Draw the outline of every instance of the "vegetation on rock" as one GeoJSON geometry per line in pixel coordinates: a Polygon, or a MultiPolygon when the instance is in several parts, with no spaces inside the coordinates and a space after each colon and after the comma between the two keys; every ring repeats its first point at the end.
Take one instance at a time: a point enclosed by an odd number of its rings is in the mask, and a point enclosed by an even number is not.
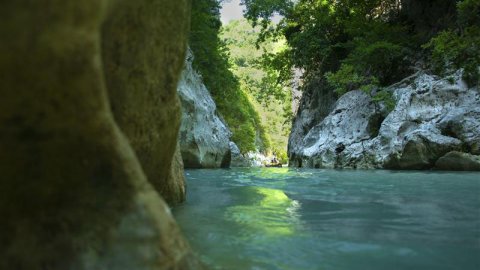
{"type": "Polygon", "coordinates": [[[270,141],[267,136],[266,132],[259,115],[247,93],[242,89],[241,84],[236,76],[232,73],[231,68],[232,64],[229,61],[228,49],[219,36],[221,28],[220,13],[220,0],[199,0],[193,1],[192,10],[192,16],[191,31],[189,43],[195,56],[194,67],[202,76],[205,84],[215,101],[219,112],[227,123],[233,134],[232,139],[238,146],[242,153],[253,151],[267,152],[270,148],[270,141]]]}
{"type": "Polygon", "coordinates": [[[259,37],[260,31],[259,27],[253,28],[247,20],[244,19],[231,22],[222,29],[221,37],[225,43],[230,53],[231,69],[233,73],[239,80],[241,87],[249,97],[256,110],[259,112],[261,122],[271,143],[271,150],[279,157],[282,162],[287,162],[287,153],[286,153],[288,138],[290,131],[290,118],[292,113],[291,102],[291,89],[278,84],[279,72],[273,69],[267,69],[263,62],[262,55],[266,52],[277,52],[285,49],[284,42],[271,40],[266,40],[260,44],[256,44],[259,37]]]}
{"type": "Polygon", "coordinates": [[[435,37],[423,47],[431,50],[431,61],[432,66],[437,73],[444,75],[451,73],[460,68],[464,68],[464,79],[471,85],[479,85],[480,76],[480,0],[464,0],[457,4],[458,15],[456,26],[442,32],[435,37]]]}
{"type": "Polygon", "coordinates": [[[270,59],[271,67],[282,73],[281,80],[285,83],[289,81],[295,68],[303,70],[304,86],[314,83],[320,88],[330,89],[340,95],[355,89],[362,89],[374,96],[376,100],[389,103],[393,100],[383,88],[411,74],[417,68],[427,68],[430,61],[436,72],[461,68],[465,68],[465,78],[469,83],[478,84],[479,48],[479,0],[445,1],[439,4],[414,2],[407,0],[365,0],[359,1],[337,0],[273,0],[268,2],[257,0],[242,0],[247,9],[245,15],[256,25],[260,24],[262,28],[261,41],[269,37],[284,37],[289,48],[279,53],[265,55],[270,59]],[[268,22],[275,13],[283,15],[283,20],[273,28],[268,22]],[[428,50],[422,50],[422,44],[434,37],[424,48],[431,48],[431,62],[428,50]],[[458,20],[455,24],[455,8],[456,3],[458,8],[458,20]]]}

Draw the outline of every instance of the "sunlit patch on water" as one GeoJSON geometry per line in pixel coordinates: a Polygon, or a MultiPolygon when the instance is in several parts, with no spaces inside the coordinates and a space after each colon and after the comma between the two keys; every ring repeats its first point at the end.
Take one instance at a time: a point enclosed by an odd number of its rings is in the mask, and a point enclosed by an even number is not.
{"type": "Polygon", "coordinates": [[[370,171],[303,170],[283,168],[267,169],[198,170],[187,171],[188,193],[187,202],[173,210],[175,216],[194,249],[210,269],[290,269],[294,270],[325,269],[368,269],[372,270],[389,269],[459,269],[466,270],[480,269],[480,189],[480,173],[404,172],[370,171]]]}
{"type": "MultiPolygon", "coordinates": [[[[264,232],[264,236],[272,237],[270,238],[294,234],[300,223],[299,215],[297,210],[300,206],[299,202],[291,199],[281,190],[258,187],[245,187],[250,196],[256,197],[244,204],[227,207],[224,218],[228,221],[232,221],[244,226],[243,230],[256,232],[250,236],[254,236],[260,232],[264,232]]],[[[256,239],[250,239],[253,241],[256,239]]]]}

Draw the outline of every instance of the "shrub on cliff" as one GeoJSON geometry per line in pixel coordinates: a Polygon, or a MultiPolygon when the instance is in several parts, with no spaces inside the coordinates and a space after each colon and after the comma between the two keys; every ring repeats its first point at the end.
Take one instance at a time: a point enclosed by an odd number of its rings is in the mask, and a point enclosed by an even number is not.
{"type": "Polygon", "coordinates": [[[457,8],[458,14],[457,25],[454,29],[450,29],[442,32],[435,37],[423,47],[431,50],[431,56],[432,66],[437,73],[444,75],[460,68],[464,68],[464,79],[471,85],[479,85],[480,76],[480,0],[466,0],[458,3],[457,8]]]}

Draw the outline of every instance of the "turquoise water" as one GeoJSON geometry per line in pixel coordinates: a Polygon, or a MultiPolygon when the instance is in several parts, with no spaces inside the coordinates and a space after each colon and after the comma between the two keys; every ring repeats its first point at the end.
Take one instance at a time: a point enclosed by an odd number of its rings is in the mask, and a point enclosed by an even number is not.
{"type": "Polygon", "coordinates": [[[187,171],[188,198],[185,204],[174,209],[174,214],[190,243],[210,269],[370,269],[457,269],[461,270],[480,269],[480,173],[470,173],[309,170],[271,168],[265,169],[195,170],[187,171]]]}

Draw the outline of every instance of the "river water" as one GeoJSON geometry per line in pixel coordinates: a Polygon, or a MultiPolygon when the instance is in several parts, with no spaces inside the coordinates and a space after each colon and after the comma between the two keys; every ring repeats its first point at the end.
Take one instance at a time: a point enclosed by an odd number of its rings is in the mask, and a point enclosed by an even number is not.
{"type": "Polygon", "coordinates": [[[399,172],[391,171],[314,170],[279,168],[259,169],[197,170],[187,170],[188,197],[186,203],[172,210],[186,237],[209,269],[299,269],[366,269],[371,270],[410,269],[457,269],[461,270],[480,269],[480,173],[399,172]]]}

